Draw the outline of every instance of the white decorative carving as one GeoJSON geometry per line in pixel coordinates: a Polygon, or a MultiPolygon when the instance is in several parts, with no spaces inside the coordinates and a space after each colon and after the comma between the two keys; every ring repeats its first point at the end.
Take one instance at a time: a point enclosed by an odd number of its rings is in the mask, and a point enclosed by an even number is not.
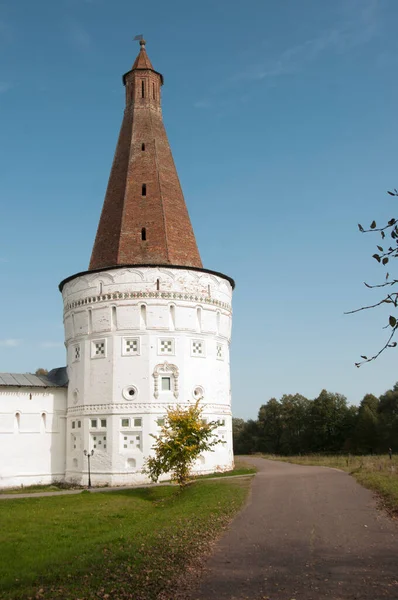
{"type": "Polygon", "coordinates": [[[157,400],[159,396],[159,374],[172,374],[174,379],[173,394],[176,399],[178,398],[179,394],[179,387],[178,383],[179,371],[177,366],[166,361],[165,362],[156,366],[153,373],[154,381],[154,396],[157,400]]]}

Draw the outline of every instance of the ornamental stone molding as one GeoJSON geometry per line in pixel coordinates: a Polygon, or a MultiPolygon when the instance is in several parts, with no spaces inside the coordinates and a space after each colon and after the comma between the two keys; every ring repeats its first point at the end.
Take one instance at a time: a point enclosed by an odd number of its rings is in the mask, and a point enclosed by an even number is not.
{"type": "MultiPolygon", "coordinates": [[[[133,414],[137,413],[150,414],[156,414],[164,412],[169,407],[181,406],[186,408],[192,406],[192,402],[181,402],[175,403],[171,402],[157,403],[150,402],[142,403],[129,402],[128,403],[88,405],[76,407],[69,407],[67,411],[67,416],[89,416],[94,413],[101,414],[133,414]]],[[[222,414],[228,416],[232,415],[230,405],[216,404],[207,404],[203,406],[204,409],[203,414],[222,414]]]]}
{"type": "Polygon", "coordinates": [[[231,305],[227,303],[208,296],[201,296],[197,294],[192,294],[176,292],[155,292],[137,291],[131,292],[115,292],[99,295],[93,295],[74,301],[65,303],[65,312],[79,307],[106,302],[118,300],[153,299],[174,300],[178,300],[198,303],[202,303],[215,306],[223,309],[230,314],[233,311],[231,305]]]}
{"type": "Polygon", "coordinates": [[[174,386],[173,394],[176,399],[178,399],[179,393],[179,387],[178,383],[179,371],[177,366],[166,361],[165,362],[156,366],[153,373],[154,381],[154,396],[157,400],[159,396],[159,374],[172,374],[174,379],[174,386]]]}

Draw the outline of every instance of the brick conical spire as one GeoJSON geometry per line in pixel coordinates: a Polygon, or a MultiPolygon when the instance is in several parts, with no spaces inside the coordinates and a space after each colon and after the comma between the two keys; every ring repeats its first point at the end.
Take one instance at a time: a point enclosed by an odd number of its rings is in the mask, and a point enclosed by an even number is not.
{"type": "Polygon", "coordinates": [[[140,52],[131,70],[122,77],[126,90],[126,107],[89,267],[90,270],[128,264],[167,265],[202,267],[201,261],[193,231],[162,119],[160,91],[163,80],[162,75],[154,70],[146,52],[144,39],[142,39],[140,52]]]}

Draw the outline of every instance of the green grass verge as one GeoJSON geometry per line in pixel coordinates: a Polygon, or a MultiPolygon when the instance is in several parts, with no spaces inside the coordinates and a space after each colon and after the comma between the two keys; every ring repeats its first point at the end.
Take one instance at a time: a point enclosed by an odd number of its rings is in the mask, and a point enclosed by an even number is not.
{"type": "Polygon", "coordinates": [[[0,488],[0,494],[24,494],[31,493],[33,494],[47,492],[57,492],[66,490],[71,489],[75,489],[84,488],[81,486],[77,486],[61,484],[59,485],[54,483],[54,484],[45,485],[41,485],[23,486],[16,488],[0,488]]]}
{"type": "Polygon", "coordinates": [[[295,456],[286,457],[273,455],[263,455],[264,458],[288,462],[303,465],[323,466],[337,468],[345,471],[352,475],[359,483],[375,492],[380,498],[387,509],[392,512],[398,514],[398,456],[393,456],[391,461],[386,455],[357,456],[345,455],[317,455],[295,456]]]}
{"type": "Polygon", "coordinates": [[[235,464],[234,469],[228,471],[216,473],[212,473],[195,477],[195,479],[201,479],[218,478],[245,475],[256,474],[257,469],[239,457],[235,457],[235,464]]]}
{"type": "Polygon", "coordinates": [[[208,546],[244,503],[250,484],[250,477],[232,480],[195,482],[181,493],[173,485],[93,494],[86,491],[76,495],[8,500],[0,502],[0,527],[2,543],[0,547],[0,599],[37,599],[90,600],[99,598],[144,600],[155,598],[167,589],[167,597],[173,597],[173,589],[179,577],[208,546]]]}

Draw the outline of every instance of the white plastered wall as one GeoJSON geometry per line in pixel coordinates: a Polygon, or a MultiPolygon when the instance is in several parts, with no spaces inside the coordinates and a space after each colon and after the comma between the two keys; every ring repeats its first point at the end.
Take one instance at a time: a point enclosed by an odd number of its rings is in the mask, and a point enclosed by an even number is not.
{"type": "Polygon", "coordinates": [[[82,451],[94,449],[91,465],[93,484],[108,484],[139,483],[147,480],[140,472],[145,457],[149,455],[153,441],[149,434],[159,432],[158,420],[164,416],[167,406],[174,404],[188,405],[201,396],[204,419],[221,421],[216,435],[224,442],[198,461],[196,469],[199,473],[230,469],[233,464],[229,350],[232,313],[231,309],[232,287],[226,278],[206,272],[171,268],[143,267],[114,269],[79,276],[65,284],[63,290],[65,334],[69,377],[66,446],[66,477],[68,481],[85,482],[87,478],[87,460],[82,451]],[[168,378],[171,390],[164,390],[168,378]]]}
{"type": "Polygon", "coordinates": [[[39,484],[45,484],[64,480],[65,474],[65,438],[67,390],[62,388],[12,387],[0,387],[0,454],[2,458],[0,464],[0,488],[6,488],[39,484]]]}

